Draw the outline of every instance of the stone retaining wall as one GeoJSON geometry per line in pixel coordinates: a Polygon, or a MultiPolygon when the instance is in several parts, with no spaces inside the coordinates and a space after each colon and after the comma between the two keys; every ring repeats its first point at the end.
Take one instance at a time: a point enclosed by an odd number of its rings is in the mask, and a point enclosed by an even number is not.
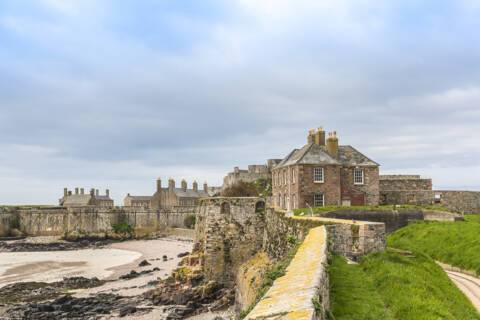
{"type": "Polygon", "coordinates": [[[26,209],[16,210],[12,209],[7,212],[0,212],[0,236],[8,236],[10,233],[13,219],[18,219],[19,228],[18,229],[26,235],[33,236],[55,236],[74,233],[89,236],[97,236],[111,233],[114,225],[120,222],[127,222],[134,228],[136,233],[149,233],[164,230],[167,228],[185,228],[184,220],[187,215],[194,214],[191,210],[177,210],[167,211],[135,208],[121,209],[115,209],[93,208],[88,207],[80,208],[67,208],[58,207],[54,208],[26,209]]]}
{"type": "Polygon", "coordinates": [[[461,213],[471,213],[480,214],[480,191],[466,191],[444,190],[381,190],[380,193],[381,204],[403,204],[426,205],[430,205],[435,204],[443,206],[451,210],[461,213]]]}
{"type": "Polygon", "coordinates": [[[326,319],[326,312],[329,308],[329,284],[328,275],[326,270],[327,260],[327,231],[324,225],[310,230],[287,269],[285,275],[275,280],[273,285],[259,302],[246,317],[247,320],[286,319],[311,320],[321,320],[326,319]]]}
{"type": "Polygon", "coordinates": [[[325,225],[329,235],[330,250],[335,253],[345,256],[354,257],[374,252],[383,251],[386,245],[385,238],[386,231],[384,223],[359,221],[318,217],[298,217],[300,216],[288,217],[285,213],[270,208],[266,210],[266,224],[263,249],[275,258],[280,258],[284,256],[292,246],[294,241],[302,241],[306,236],[311,228],[318,226],[325,225]]]}

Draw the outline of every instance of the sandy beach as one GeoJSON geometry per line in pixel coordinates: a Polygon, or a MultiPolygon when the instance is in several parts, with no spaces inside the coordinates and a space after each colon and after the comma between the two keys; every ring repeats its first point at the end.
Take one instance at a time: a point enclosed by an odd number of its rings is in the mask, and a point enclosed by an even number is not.
{"type": "Polygon", "coordinates": [[[16,282],[37,281],[48,282],[61,281],[64,277],[81,276],[89,278],[96,277],[102,280],[113,280],[133,270],[139,271],[152,269],[156,267],[161,269],[134,279],[109,282],[102,286],[90,289],[79,290],[78,295],[100,292],[113,292],[126,295],[137,295],[146,289],[131,288],[145,285],[150,281],[168,276],[181,259],[176,256],[180,253],[190,251],[192,246],[191,242],[177,239],[165,238],[163,239],[126,241],[112,244],[102,248],[65,251],[35,252],[0,252],[0,287],[16,282]],[[138,263],[146,259],[151,264],[140,268],[138,263]],[[168,256],[166,261],[161,257],[168,256]]]}

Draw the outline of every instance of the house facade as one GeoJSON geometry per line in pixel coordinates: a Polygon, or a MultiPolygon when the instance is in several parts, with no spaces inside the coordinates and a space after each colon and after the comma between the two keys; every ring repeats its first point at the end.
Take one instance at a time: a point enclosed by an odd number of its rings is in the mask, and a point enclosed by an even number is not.
{"type": "Polygon", "coordinates": [[[199,198],[209,197],[209,189],[207,183],[204,183],[202,190],[198,190],[198,182],[193,182],[192,189],[188,189],[187,182],[182,179],[180,188],[176,188],[174,179],[169,179],[167,188],[162,188],[161,180],[157,178],[157,188],[151,200],[151,208],[154,209],[178,207],[180,206],[185,207],[192,207],[197,206],[199,198]]]}
{"type": "Polygon", "coordinates": [[[100,195],[98,188],[96,190],[92,188],[88,194],[84,193],[84,188],[76,188],[74,193],[66,188],[64,188],[64,193],[63,197],[59,199],[59,205],[65,207],[83,207],[92,206],[104,208],[114,208],[114,202],[112,198],[110,198],[109,190],[106,189],[105,195],[100,195]]]}
{"type": "Polygon", "coordinates": [[[272,202],[275,207],[288,210],[299,208],[335,205],[379,205],[379,164],[370,159],[351,146],[347,145],[339,145],[336,132],[329,133],[327,138],[324,129],[320,128],[316,130],[310,130],[307,139],[307,144],[300,148],[292,150],[272,171],[272,202]]]}
{"type": "Polygon", "coordinates": [[[128,193],[126,197],[124,199],[124,207],[143,208],[150,208],[151,204],[152,196],[135,196],[128,193]]]}

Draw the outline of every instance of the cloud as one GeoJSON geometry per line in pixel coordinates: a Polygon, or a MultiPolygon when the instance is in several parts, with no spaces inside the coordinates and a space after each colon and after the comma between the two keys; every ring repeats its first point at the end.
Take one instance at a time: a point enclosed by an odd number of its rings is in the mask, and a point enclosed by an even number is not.
{"type": "Polygon", "coordinates": [[[31,202],[53,203],[65,185],[79,184],[100,188],[108,185],[119,201],[124,193],[151,192],[152,181],[158,176],[208,180],[212,185],[221,183],[222,175],[232,166],[263,162],[268,158],[278,158],[304,143],[307,129],[321,125],[339,131],[341,143],[354,145],[381,164],[384,172],[410,170],[430,175],[444,187],[478,186],[474,175],[465,174],[466,170],[478,171],[480,155],[474,132],[478,131],[480,88],[477,64],[480,48],[474,31],[479,29],[478,8],[470,0],[458,3],[346,1],[212,1],[159,2],[155,1],[50,1],[36,2],[3,1],[0,8],[0,145],[5,152],[0,157],[0,203],[31,202]],[[457,181],[451,178],[456,173],[462,178],[457,181]]]}

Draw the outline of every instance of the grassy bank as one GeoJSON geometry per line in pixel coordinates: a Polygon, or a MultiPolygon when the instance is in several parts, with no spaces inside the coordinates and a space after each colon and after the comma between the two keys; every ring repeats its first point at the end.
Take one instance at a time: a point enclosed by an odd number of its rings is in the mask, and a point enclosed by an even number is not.
{"type": "Polygon", "coordinates": [[[410,251],[426,253],[434,259],[456,266],[463,269],[475,271],[480,276],[480,215],[465,215],[465,222],[421,222],[413,223],[397,231],[388,237],[388,246],[410,251]]]}
{"type": "Polygon", "coordinates": [[[414,320],[422,319],[426,320],[443,319],[447,320],[468,319],[480,319],[479,315],[467,299],[454,285],[439,266],[430,258],[424,254],[407,255],[407,256],[392,252],[373,254],[365,257],[359,265],[347,265],[344,259],[340,257],[334,257],[333,262],[329,269],[331,285],[331,300],[332,310],[335,320],[362,320],[391,319],[414,320]]]}
{"type": "Polygon", "coordinates": [[[335,211],[347,210],[352,211],[358,210],[359,211],[382,210],[390,211],[400,209],[417,209],[438,211],[449,212],[454,212],[449,209],[445,207],[436,205],[427,205],[423,206],[415,205],[380,205],[376,206],[328,206],[308,208],[302,208],[293,210],[295,215],[308,215],[313,212],[314,215],[319,214],[335,211]]]}

